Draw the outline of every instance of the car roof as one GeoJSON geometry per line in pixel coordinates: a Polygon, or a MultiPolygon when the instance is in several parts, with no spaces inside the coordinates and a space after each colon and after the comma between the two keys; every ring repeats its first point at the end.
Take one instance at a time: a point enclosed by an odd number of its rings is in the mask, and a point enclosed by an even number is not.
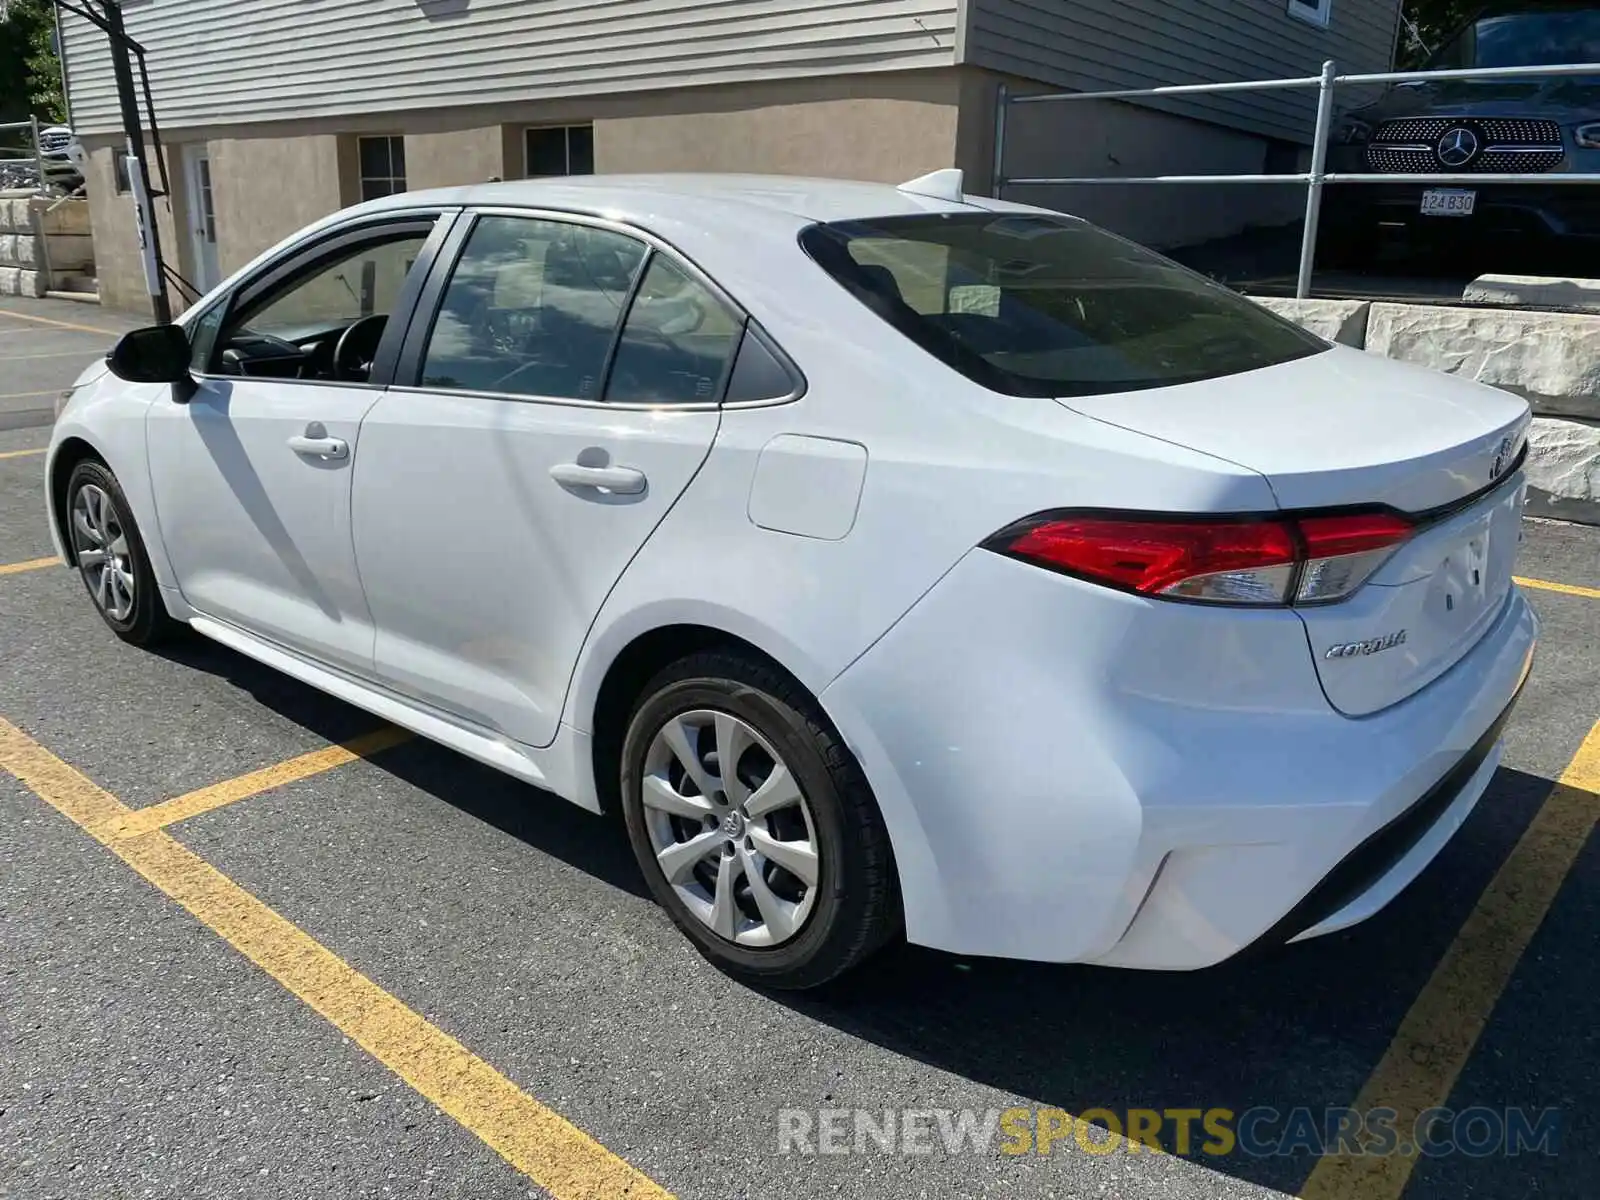
{"type": "Polygon", "coordinates": [[[659,174],[605,175],[519,180],[404,193],[361,205],[362,212],[397,208],[468,205],[546,208],[602,215],[648,228],[657,221],[675,225],[763,223],[775,218],[794,224],[967,209],[966,204],[900,190],[896,185],[845,180],[769,175],[668,173],[659,174]]]}

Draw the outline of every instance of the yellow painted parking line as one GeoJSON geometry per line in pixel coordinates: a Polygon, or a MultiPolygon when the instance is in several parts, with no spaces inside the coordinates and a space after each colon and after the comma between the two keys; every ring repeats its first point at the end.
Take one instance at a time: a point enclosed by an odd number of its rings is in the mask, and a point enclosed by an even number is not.
{"type": "Polygon", "coordinates": [[[45,397],[50,396],[59,396],[64,389],[54,389],[56,390],[34,391],[0,394],[0,400],[4,400],[45,397]]]}
{"type": "Polygon", "coordinates": [[[73,351],[51,352],[14,355],[0,355],[0,362],[9,361],[32,361],[42,359],[51,359],[71,357],[81,359],[92,357],[92,353],[80,349],[73,351]]]}
{"type": "Polygon", "coordinates": [[[136,837],[284,785],[313,776],[404,743],[413,736],[400,728],[388,727],[351,740],[341,745],[334,745],[147,807],[134,810],[93,831],[102,840],[136,837]]]}
{"type": "MultiPolygon", "coordinates": [[[[34,449],[30,449],[0,452],[0,460],[45,454],[48,448],[38,448],[34,449]]],[[[6,397],[0,397],[1,400],[6,397]]]]}
{"type": "Polygon", "coordinates": [[[62,565],[62,559],[55,557],[49,557],[8,564],[0,565],[0,576],[16,574],[44,569],[49,567],[62,565]]]}
{"type": "Polygon", "coordinates": [[[122,337],[121,333],[115,330],[69,322],[27,314],[8,309],[0,309],[0,319],[16,319],[54,327],[115,337],[122,337]]]}
{"type": "MultiPolygon", "coordinates": [[[[1395,1036],[1354,1103],[1359,1113],[1383,1106],[1396,1111],[1395,1130],[1406,1139],[1425,1110],[1445,1103],[1509,980],[1600,817],[1600,725],[1596,724],[1480,899],[1400,1025],[1395,1036]]],[[[1320,1158],[1299,1194],[1304,1200],[1399,1200],[1415,1163],[1417,1155],[1396,1154],[1332,1156],[1320,1158]]]]}
{"type": "Polygon", "coordinates": [[[670,1193],[549,1108],[538,1102],[451,1036],[436,1027],[160,829],[131,838],[112,837],[105,831],[134,811],[0,717],[0,765],[51,806],[91,834],[138,873],[324,1018],[557,1200],[672,1200],[670,1193]]]}
{"type": "Polygon", "coordinates": [[[1523,577],[1514,577],[1514,581],[1520,586],[1591,598],[1600,599],[1600,589],[1590,588],[1523,577]]]}

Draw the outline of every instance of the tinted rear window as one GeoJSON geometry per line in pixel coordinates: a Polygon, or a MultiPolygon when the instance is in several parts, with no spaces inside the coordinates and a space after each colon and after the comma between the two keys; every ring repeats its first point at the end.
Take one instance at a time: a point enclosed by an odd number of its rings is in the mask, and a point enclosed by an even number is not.
{"type": "Polygon", "coordinates": [[[1017,395],[1060,396],[1103,394],[1211,379],[1287,362],[1326,350],[1328,344],[1180,265],[1075,218],[1028,214],[930,214],[816,225],[802,232],[801,245],[819,265],[870,309],[938,359],[991,390],[1017,395]]]}

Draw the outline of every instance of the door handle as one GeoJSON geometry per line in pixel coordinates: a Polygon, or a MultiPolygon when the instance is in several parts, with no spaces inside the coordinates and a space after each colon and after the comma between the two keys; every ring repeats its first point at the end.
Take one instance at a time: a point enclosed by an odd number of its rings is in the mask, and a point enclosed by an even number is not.
{"type": "Polygon", "coordinates": [[[349,454],[349,444],[341,439],[330,437],[316,437],[295,435],[289,438],[287,444],[297,454],[317,456],[330,459],[346,459],[349,454]]]}
{"type": "Polygon", "coordinates": [[[555,481],[565,486],[602,489],[615,494],[634,495],[642,493],[645,489],[647,481],[644,473],[633,468],[587,466],[576,463],[563,463],[550,467],[550,475],[555,481]]]}

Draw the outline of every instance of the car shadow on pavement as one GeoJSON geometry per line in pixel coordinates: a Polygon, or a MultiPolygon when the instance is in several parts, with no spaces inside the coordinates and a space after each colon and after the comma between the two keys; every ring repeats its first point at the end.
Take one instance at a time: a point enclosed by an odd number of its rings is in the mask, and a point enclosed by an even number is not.
{"type": "MultiPolygon", "coordinates": [[[[374,755],[371,763],[465,813],[612,886],[641,897],[649,895],[618,821],[598,816],[446,748],[420,738],[374,755]]],[[[255,701],[329,742],[342,742],[375,728],[379,719],[236,652],[206,640],[185,638],[157,649],[167,660],[213,675],[248,693],[255,701]]]]}
{"type": "MultiPolygon", "coordinates": [[[[974,959],[908,946],[895,947],[860,971],[816,993],[764,993],[773,1002],[881,1048],[1037,1105],[1076,1114],[1091,1110],[1276,1109],[1283,1117],[1304,1108],[1322,1128],[1327,1111],[1351,1105],[1413,1001],[1552,784],[1545,778],[1502,767],[1474,814],[1433,865],[1384,912],[1356,928],[1306,943],[1248,955],[1197,973],[1168,973],[974,959]]],[[[636,897],[648,894],[618,821],[596,816],[420,738],[381,753],[373,764],[480,821],[636,897]]],[[[332,742],[372,728],[372,717],[220,646],[193,641],[162,651],[171,660],[224,679],[279,714],[332,742]]],[[[1312,1167],[1312,1153],[1203,1155],[1199,1120],[1187,1154],[1174,1140],[1171,1121],[1160,1127],[1163,1147],[1226,1175],[1294,1194],[1312,1167]]],[[[1552,1161],[1534,1157],[1473,1162],[1474,1170],[1493,1170],[1496,1183],[1485,1195],[1526,1194],[1552,1161]]],[[[1537,1093],[1475,1096],[1471,1102],[1499,1107],[1544,1105],[1537,1093]]],[[[882,1106],[941,1107],[937,1097],[883,1097],[882,1106]]],[[[827,1097],[793,1096],[789,1103],[827,1108],[827,1097]]],[[[1033,920],[1072,920],[1072,914],[1040,912],[1033,920]]]]}

